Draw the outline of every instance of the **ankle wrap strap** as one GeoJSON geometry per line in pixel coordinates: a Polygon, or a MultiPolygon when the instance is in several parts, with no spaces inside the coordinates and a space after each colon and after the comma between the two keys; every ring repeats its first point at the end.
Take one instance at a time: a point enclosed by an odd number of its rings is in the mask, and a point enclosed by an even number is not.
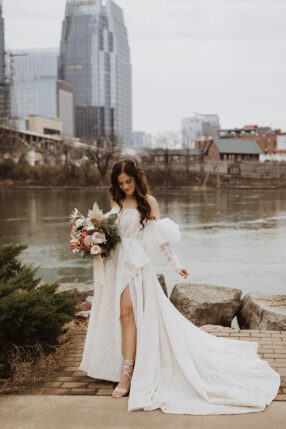
{"type": "Polygon", "coordinates": [[[122,374],[126,374],[130,379],[131,377],[130,373],[133,367],[135,360],[124,360],[124,362],[122,374]]]}

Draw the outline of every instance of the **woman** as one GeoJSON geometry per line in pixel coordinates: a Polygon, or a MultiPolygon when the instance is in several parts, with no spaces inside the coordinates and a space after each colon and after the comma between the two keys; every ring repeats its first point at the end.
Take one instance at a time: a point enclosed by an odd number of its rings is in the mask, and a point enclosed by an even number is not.
{"type": "Polygon", "coordinates": [[[168,218],[160,219],[159,207],[156,200],[150,193],[145,175],[141,167],[134,160],[126,159],[114,164],[111,175],[111,210],[105,214],[118,213],[118,224],[122,241],[103,262],[104,278],[100,282],[97,269],[94,270],[95,290],[82,361],[79,368],[94,378],[119,382],[113,393],[114,398],[122,397],[129,392],[128,411],[139,409],[152,410],[159,408],[165,413],[184,414],[232,414],[262,411],[275,398],[280,384],[280,375],[272,369],[266,361],[261,360],[257,352],[258,346],[256,342],[239,341],[215,336],[203,331],[188,320],[176,309],[163,292],[149,258],[149,250],[155,246],[159,247],[175,271],[186,279],[189,273],[180,263],[169,243],[180,241],[180,232],[177,224],[168,218]]]}

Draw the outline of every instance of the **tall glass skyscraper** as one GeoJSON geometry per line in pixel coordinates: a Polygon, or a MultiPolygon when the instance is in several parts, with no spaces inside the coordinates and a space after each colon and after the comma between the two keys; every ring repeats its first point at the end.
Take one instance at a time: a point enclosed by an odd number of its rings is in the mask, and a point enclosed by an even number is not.
{"type": "Polygon", "coordinates": [[[67,0],[66,6],[65,17],[63,24],[59,63],[59,78],[73,84],[75,97],[76,135],[80,137],[118,137],[123,145],[132,146],[132,105],[131,82],[131,66],[127,32],[124,22],[123,11],[111,0],[106,0],[104,5],[101,0],[80,1],[76,0],[67,0]]]}

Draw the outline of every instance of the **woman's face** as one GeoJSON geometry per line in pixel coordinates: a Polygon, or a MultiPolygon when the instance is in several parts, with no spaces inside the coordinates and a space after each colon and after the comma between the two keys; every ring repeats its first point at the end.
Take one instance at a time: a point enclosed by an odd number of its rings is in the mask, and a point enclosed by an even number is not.
{"type": "Polygon", "coordinates": [[[120,188],[126,195],[126,196],[130,196],[134,193],[135,189],[135,179],[132,177],[124,173],[121,173],[118,177],[118,184],[120,188]]]}

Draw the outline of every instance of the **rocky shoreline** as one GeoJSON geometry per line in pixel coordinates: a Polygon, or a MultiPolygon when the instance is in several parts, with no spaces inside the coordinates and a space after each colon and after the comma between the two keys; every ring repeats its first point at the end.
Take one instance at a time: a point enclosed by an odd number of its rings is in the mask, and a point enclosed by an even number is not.
{"type": "MultiPolygon", "coordinates": [[[[280,331],[286,330],[286,295],[263,295],[251,293],[246,294],[241,300],[242,291],[239,289],[201,284],[185,283],[180,283],[175,285],[170,296],[170,300],[177,309],[189,320],[198,327],[214,330],[234,330],[231,327],[232,320],[237,317],[238,324],[240,329],[258,329],[280,331]]],[[[70,291],[76,291],[78,298],[78,310],[74,319],[87,320],[89,317],[93,299],[93,285],[81,283],[61,283],[57,292],[70,291]]],[[[165,279],[163,274],[157,274],[159,282],[166,296],[168,296],[166,286],[165,279]]]]}

